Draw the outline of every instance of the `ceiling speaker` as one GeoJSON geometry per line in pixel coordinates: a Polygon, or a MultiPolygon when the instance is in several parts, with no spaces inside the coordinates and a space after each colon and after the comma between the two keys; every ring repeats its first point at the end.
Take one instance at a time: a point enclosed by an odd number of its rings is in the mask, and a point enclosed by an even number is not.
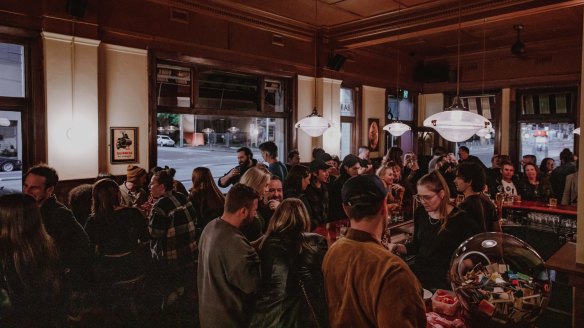
{"type": "Polygon", "coordinates": [[[330,68],[336,71],[338,71],[341,69],[347,59],[348,58],[340,54],[336,54],[333,56],[329,57],[329,59],[327,65],[330,68]]]}
{"type": "Polygon", "coordinates": [[[78,19],[83,18],[85,14],[87,4],[87,0],[67,0],[66,3],[66,12],[70,15],[75,17],[78,19]]]}

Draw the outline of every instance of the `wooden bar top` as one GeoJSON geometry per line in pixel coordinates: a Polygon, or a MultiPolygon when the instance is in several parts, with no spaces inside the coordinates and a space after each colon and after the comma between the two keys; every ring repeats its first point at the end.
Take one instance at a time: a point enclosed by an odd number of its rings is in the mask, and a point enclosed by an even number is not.
{"type": "Polygon", "coordinates": [[[568,242],[565,244],[545,262],[545,266],[550,269],[553,269],[561,272],[565,272],[571,275],[581,276],[584,277],[584,264],[580,264],[576,262],[576,243],[572,242],[568,242]]]}
{"type": "Polygon", "coordinates": [[[577,207],[568,205],[559,205],[552,207],[548,206],[547,204],[542,202],[528,201],[523,201],[519,202],[515,202],[512,204],[502,204],[503,208],[512,209],[528,210],[542,212],[557,214],[573,215],[576,216],[577,214],[577,207]]]}

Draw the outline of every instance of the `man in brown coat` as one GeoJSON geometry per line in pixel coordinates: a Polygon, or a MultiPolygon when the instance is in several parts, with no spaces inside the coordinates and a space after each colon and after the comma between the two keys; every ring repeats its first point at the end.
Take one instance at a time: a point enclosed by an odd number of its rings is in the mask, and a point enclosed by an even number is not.
{"type": "Polygon", "coordinates": [[[386,204],[386,190],[379,177],[372,175],[363,175],[350,178],[342,187],[343,208],[350,219],[351,225],[345,237],[338,240],[330,248],[323,261],[323,272],[331,327],[426,327],[425,307],[422,298],[422,289],[416,278],[405,262],[382,246],[380,240],[385,229],[388,212],[386,204]]]}

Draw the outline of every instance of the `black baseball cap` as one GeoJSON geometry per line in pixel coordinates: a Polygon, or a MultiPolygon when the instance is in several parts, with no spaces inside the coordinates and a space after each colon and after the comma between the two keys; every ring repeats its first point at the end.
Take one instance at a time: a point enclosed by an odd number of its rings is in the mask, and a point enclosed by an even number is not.
{"type": "Polygon", "coordinates": [[[369,206],[377,203],[385,198],[387,194],[387,191],[383,183],[379,177],[375,175],[360,175],[358,176],[352,177],[345,182],[341,190],[342,200],[345,205],[352,206],[369,206]]]}
{"type": "Polygon", "coordinates": [[[309,171],[312,172],[317,172],[322,169],[323,170],[328,170],[331,166],[327,164],[323,161],[323,160],[317,159],[310,162],[309,167],[309,171]]]}

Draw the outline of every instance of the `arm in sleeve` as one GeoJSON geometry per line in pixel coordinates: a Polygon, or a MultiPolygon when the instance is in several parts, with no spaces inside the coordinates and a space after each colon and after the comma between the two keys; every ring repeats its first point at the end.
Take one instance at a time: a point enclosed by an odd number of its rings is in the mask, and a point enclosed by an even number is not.
{"type": "Polygon", "coordinates": [[[166,236],[168,219],[166,213],[158,206],[153,206],[152,211],[149,223],[150,233],[152,239],[161,239],[166,236]]]}
{"type": "Polygon", "coordinates": [[[242,249],[241,254],[233,254],[232,265],[229,265],[227,269],[227,278],[229,282],[238,288],[244,293],[249,295],[257,292],[259,288],[261,279],[260,268],[260,260],[258,254],[252,246],[248,244],[246,249],[242,249]]]}
{"type": "Polygon", "coordinates": [[[77,221],[70,210],[65,209],[61,209],[58,214],[62,219],[61,223],[62,225],[64,236],[61,237],[61,242],[64,242],[62,255],[63,261],[65,265],[85,265],[89,259],[91,254],[89,238],[82,226],[77,221]]]}

